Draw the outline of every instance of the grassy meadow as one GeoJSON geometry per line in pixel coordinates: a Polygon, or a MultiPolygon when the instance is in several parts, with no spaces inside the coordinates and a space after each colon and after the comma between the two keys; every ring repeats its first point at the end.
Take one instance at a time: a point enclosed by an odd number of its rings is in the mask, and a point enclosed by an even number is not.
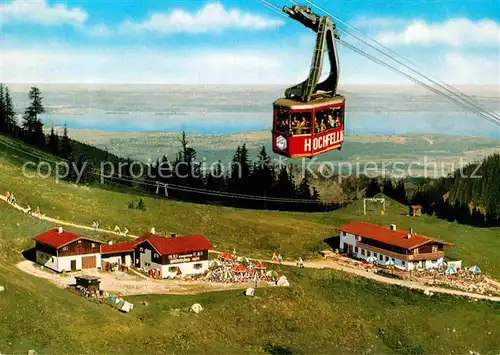
{"type": "MultiPolygon", "coordinates": [[[[0,353],[25,353],[30,349],[45,353],[260,353],[280,354],[329,353],[464,354],[471,350],[486,354],[500,353],[500,304],[443,295],[428,297],[416,292],[355,277],[333,270],[300,269],[283,266],[279,271],[287,276],[292,288],[258,288],[255,298],[243,297],[238,290],[187,296],[149,295],[126,297],[137,306],[130,314],[123,314],[108,306],[92,302],[18,270],[14,264],[22,259],[21,252],[33,245],[31,237],[53,226],[49,223],[25,215],[0,201],[0,284],[6,288],[0,295],[0,353]],[[196,301],[206,309],[196,316],[186,310],[196,301]],[[141,305],[141,301],[148,301],[148,306],[141,305]]],[[[272,211],[256,211],[185,203],[135,195],[131,192],[82,187],[47,179],[22,177],[21,165],[29,158],[30,149],[0,137],[0,192],[13,191],[21,205],[40,206],[44,214],[88,225],[97,218],[102,226],[127,226],[133,234],[139,234],[154,226],[159,233],[202,233],[222,250],[235,248],[242,254],[269,258],[273,251],[281,251],[285,258],[308,257],[327,247],[322,240],[336,235],[335,227],[350,220],[366,220],[382,224],[396,223],[402,228],[413,227],[417,232],[455,243],[455,247],[449,249],[450,256],[462,258],[466,264],[476,263],[487,273],[500,278],[500,229],[479,229],[438,220],[432,217],[412,218],[406,216],[406,207],[388,200],[387,215],[381,216],[374,206],[367,217],[362,216],[362,204],[356,204],[334,212],[308,214],[272,211]],[[127,205],[140,197],[144,198],[146,211],[130,210],[127,205]],[[6,141],[11,148],[2,146],[6,141]]],[[[100,235],[105,241],[111,237],[100,235]]]]}

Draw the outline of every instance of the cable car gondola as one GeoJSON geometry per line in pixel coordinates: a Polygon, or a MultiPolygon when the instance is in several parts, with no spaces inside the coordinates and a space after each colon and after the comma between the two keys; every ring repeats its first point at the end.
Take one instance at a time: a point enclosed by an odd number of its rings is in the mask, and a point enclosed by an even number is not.
{"type": "Polygon", "coordinates": [[[312,157],[321,153],[337,149],[341,149],[344,135],[344,121],[345,97],[336,93],[339,75],[339,62],[335,40],[338,36],[335,29],[335,25],[329,16],[320,16],[313,13],[309,7],[296,5],[291,8],[286,6],[282,9],[288,16],[300,22],[317,33],[317,40],[308,80],[285,90],[285,97],[273,102],[273,152],[289,157],[312,157]],[[330,73],[324,82],[318,84],[322,71],[325,42],[326,42],[330,64],[330,73]]]}

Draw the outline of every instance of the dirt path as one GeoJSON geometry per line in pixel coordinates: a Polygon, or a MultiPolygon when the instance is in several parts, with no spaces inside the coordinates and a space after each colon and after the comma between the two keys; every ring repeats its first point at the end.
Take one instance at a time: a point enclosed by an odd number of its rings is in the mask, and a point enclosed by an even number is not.
{"type": "MultiPolygon", "coordinates": [[[[325,268],[335,269],[383,283],[400,286],[423,291],[427,290],[434,293],[442,293],[473,298],[500,302],[500,297],[491,296],[444,288],[424,285],[418,282],[414,281],[395,279],[390,278],[375,274],[373,271],[369,270],[353,268],[340,264],[334,260],[313,260],[305,263],[304,267],[308,267],[320,269],[325,268]]],[[[285,265],[295,265],[295,262],[284,262],[285,265]]]]}
{"type": "MultiPolygon", "coordinates": [[[[427,290],[436,293],[441,293],[500,302],[500,297],[490,296],[451,289],[423,285],[417,282],[413,281],[394,279],[375,274],[373,272],[345,266],[333,260],[310,260],[303,266],[316,269],[328,268],[337,270],[363,277],[383,283],[395,285],[423,291],[427,290]]],[[[131,289],[138,287],[136,294],[143,294],[147,291],[154,291],[148,293],[173,293],[180,292],[181,294],[203,292],[201,289],[188,290],[188,285],[193,282],[184,283],[184,289],[179,285],[169,284],[170,289],[166,287],[164,283],[156,284],[156,280],[146,279],[153,284],[146,283],[143,278],[140,283],[146,285],[141,288],[136,281],[128,284],[131,289]]],[[[52,218],[43,215],[41,216],[32,218],[40,218],[56,224],[70,226],[87,230],[93,230],[92,227],[77,224],[52,218]]],[[[17,264],[26,271],[36,269],[33,265],[29,268],[23,263],[17,264]]],[[[100,229],[99,231],[116,235],[125,235],[111,231],[100,229]]],[[[26,210],[15,204],[9,204],[13,207],[26,213],[26,210]]],[[[286,265],[295,266],[296,262],[289,261],[282,263],[286,265]]],[[[111,282],[109,286],[119,289],[119,285],[111,282]]],[[[41,274],[35,276],[46,277],[42,276],[49,273],[39,270],[41,274]]],[[[6,201],[6,197],[0,194],[0,199],[6,201]]],[[[106,281],[102,280],[103,290],[107,290],[104,285],[106,281]]],[[[262,261],[271,263],[272,261],[258,259],[262,261]]],[[[127,235],[132,238],[137,238],[137,236],[131,235],[127,235]]],[[[230,284],[224,284],[228,290],[230,284]]],[[[50,280],[56,283],[61,282],[56,280],[50,280]]],[[[243,288],[241,284],[236,288],[243,288]]],[[[498,284],[497,282],[492,280],[491,282],[498,284]]],[[[203,283],[205,288],[207,283],[203,283]]],[[[131,290],[124,290],[127,292],[131,290]]],[[[219,253],[217,251],[212,252],[219,253]]]]}

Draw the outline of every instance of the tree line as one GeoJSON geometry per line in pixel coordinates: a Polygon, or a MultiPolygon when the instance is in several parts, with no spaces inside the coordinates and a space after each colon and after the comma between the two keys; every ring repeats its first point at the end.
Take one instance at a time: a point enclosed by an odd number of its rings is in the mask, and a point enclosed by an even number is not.
{"type": "Polygon", "coordinates": [[[180,138],[181,149],[171,161],[165,156],[150,165],[118,157],[95,147],[70,139],[65,125],[62,137],[52,128],[50,134],[44,134],[44,125],[40,116],[46,112],[41,91],[36,87],[31,87],[29,94],[30,101],[22,116],[21,124],[17,122],[16,113],[8,88],[1,84],[0,89],[0,132],[22,140],[29,145],[63,159],[68,162],[69,171],[65,179],[72,182],[90,184],[103,181],[105,185],[116,185],[126,187],[156,195],[164,195],[167,184],[168,197],[195,202],[220,204],[229,206],[255,208],[306,211],[323,211],[337,208],[341,205],[321,203],[318,191],[310,186],[310,178],[306,175],[296,185],[291,166],[278,166],[273,164],[263,146],[256,160],[252,161],[245,145],[238,147],[228,168],[220,161],[208,168],[197,161],[197,152],[188,142],[187,135],[183,132],[180,138]],[[296,199],[302,201],[291,203],[258,200],[260,197],[279,199],[296,199]],[[104,171],[100,171],[102,162],[106,162],[104,171]],[[135,174],[139,168],[143,175],[135,174]],[[251,197],[242,198],[243,194],[251,197]]]}
{"type": "Polygon", "coordinates": [[[487,157],[480,163],[470,164],[463,168],[457,170],[448,176],[437,179],[425,178],[407,178],[398,180],[389,178],[381,179],[371,179],[367,185],[367,195],[372,196],[378,193],[382,193],[406,205],[421,205],[424,213],[453,222],[481,227],[489,227],[500,226],[500,154],[494,154],[487,157]]]}

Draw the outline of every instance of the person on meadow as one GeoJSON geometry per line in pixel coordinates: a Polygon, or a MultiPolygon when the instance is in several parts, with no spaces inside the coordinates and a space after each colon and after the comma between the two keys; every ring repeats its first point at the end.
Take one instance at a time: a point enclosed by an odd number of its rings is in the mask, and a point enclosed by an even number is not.
{"type": "Polygon", "coordinates": [[[126,227],[125,226],[124,231],[125,236],[128,236],[129,232],[128,228],[126,227]]]}
{"type": "Polygon", "coordinates": [[[8,202],[10,202],[10,197],[11,195],[9,191],[7,191],[6,196],[7,203],[8,202]]]}
{"type": "Polygon", "coordinates": [[[283,262],[283,258],[281,254],[279,253],[277,257],[279,265],[280,264],[283,262]]]}
{"type": "Polygon", "coordinates": [[[299,268],[304,268],[304,263],[302,258],[300,257],[298,262],[297,265],[299,268]]]}
{"type": "Polygon", "coordinates": [[[26,212],[27,214],[31,214],[32,210],[30,205],[28,204],[26,212]]]}
{"type": "Polygon", "coordinates": [[[272,260],[273,263],[277,263],[278,261],[278,259],[276,253],[273,253],[272,260]]]}

